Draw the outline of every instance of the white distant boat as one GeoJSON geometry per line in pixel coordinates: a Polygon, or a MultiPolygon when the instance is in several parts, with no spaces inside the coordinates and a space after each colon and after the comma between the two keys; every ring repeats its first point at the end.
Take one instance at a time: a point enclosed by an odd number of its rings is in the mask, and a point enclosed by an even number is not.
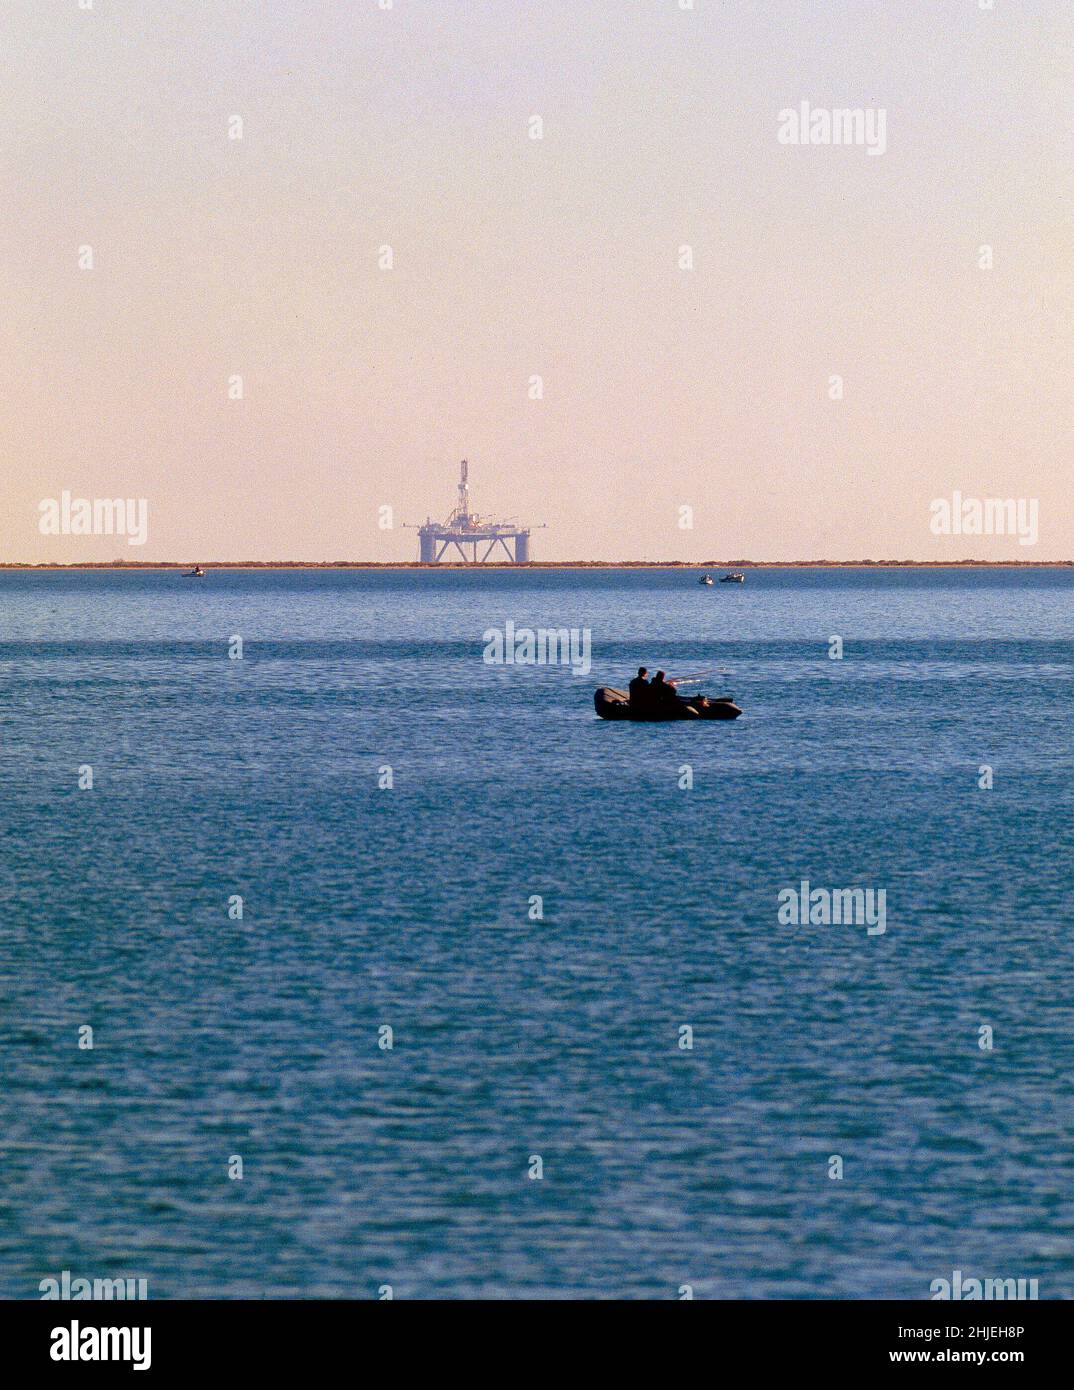
{"type": "Polygon", "coordinates": [[[699,584],[707,586],[711,586],[714,582],[711,576],[706,574],[698,579],[699,584]]]}
{"type": "Polygon", "coordinates": [[[183,577],[205,577],[205,570],[199,565],[195,565],[192,571],[188,572],[184,572],[183,577]]]}

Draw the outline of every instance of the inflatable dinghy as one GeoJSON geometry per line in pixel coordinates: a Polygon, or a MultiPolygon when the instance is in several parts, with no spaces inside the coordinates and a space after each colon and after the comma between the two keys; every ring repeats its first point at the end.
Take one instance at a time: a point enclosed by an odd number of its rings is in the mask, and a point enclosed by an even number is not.
{"type": "Polygon", "coordinates": [[[603,719],[616,720],[625,719],[648,722],[661,722],[685,719],[734,720],[743,712],[730,697],[714,698],[698,695],[688,697],[677,696],[656,706],[639,710],[631,709],[628,692],[608,687],[600,687],[594,693],[594,704],[597,715],[603,719]]]}

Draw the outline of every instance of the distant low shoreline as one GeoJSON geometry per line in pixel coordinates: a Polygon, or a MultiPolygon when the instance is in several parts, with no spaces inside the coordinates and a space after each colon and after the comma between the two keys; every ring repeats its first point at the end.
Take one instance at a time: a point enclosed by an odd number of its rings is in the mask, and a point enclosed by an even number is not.
{"type": "MultiPolygon", "coordinates": [[[[410,562],[336,561],[328,562],[298,561],[244,561],[200,562],[205,569],[254,570],[444,570],[675,569],[691,570],[748,569],[856,569],[1059,568],[1074,567],[1074,560],[1031,561],[966,559],[954,561],[882,560],[833,561],[829,560],[759,561],[736,559],[691,562],[681,561],[532,561],[522,564],[499,562],[480,564],[453,562],[432,563],[410,562]]],[[[56,570],[179,571],[192,569],[196,561],[169,562],[113,561],[109,562],[54,563],[0,562],[0,571],[49,571],[56,570]]]]}

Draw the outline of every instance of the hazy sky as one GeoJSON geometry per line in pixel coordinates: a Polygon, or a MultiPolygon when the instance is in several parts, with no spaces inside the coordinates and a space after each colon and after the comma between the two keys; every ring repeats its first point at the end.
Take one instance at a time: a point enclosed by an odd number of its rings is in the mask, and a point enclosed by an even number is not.
{"type": "Polygon", "coordinates": [[[400,524],[448,514],[464,455],[477,511],[548,524],[532,544],[534,559],[1067,558],[1074,554],[1074,8],[1059,0],[813,0],[593,0],[392,0],[172,0],[6,0],[0,24],[4,148],[0,560],[416,559],[417,535],[400,524]],[[76,496],[147,498],[148,541],[40,534],[39,502],[66,489],[76,496]],[[930,501],[964,496],[1039,499],[1039,541],[931,534],[930,501]],[[883,108],[887,148],[780,144],[779,112],[806,102],[822,108],[883,108]],[[393,507],[395,530],[378,529],[379,506],[393,507]],[[681,506],[693,507],[694,529],[679,529],[681,506]]]}

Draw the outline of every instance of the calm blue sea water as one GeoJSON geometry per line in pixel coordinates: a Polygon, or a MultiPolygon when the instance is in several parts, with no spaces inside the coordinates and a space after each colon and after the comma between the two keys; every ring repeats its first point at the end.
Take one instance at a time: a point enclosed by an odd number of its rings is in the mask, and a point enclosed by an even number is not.
{"type": "Polygon", "coordinates": [[[191,582],[170,573],[0,573],[0,969],[2,973],[0,1294],[31,1297],[49,1274],[147,1277],[151,1296],[373,1296],[388,1283],[397,1297],[558,1296],[701,1297],[924,1297],[939,1276],[1038,1277],[1041,1297],[1074,1296],[1074,758],[1072,742],[1074,576],[1069,572],[751,571],[743,588],[700,589],[692,572],[219,572],[191,582]],[[636,726],[595,720],[592,687],[625,682],[639,661],[677,673],[721,666],[745,716],[735,724],[636,726]],[[483,631],[515,624],[591,628],[595,670],[483,665],[483,631]],[[800,882],[885,889],[888,931],[778,923],[777,893],[800,882]],[[244,897],[244,920],[228,920],[231,894],[244,897]],[[228,660],[230,635],[243,636],[244,660],[228,660]],[[845,639],[844,660],[828,659],[831,635],[845,639]]]}

